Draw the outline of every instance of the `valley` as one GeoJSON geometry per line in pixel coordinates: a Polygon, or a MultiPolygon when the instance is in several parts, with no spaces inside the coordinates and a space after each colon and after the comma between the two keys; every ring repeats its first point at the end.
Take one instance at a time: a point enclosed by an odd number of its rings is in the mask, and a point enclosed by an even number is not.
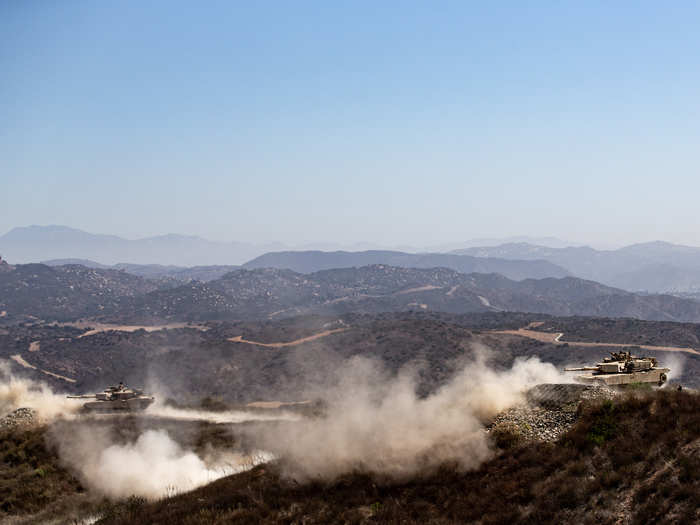
{"type": "MultiPolygon", "coordinates": [[[[518,358],[537,356],[560,367],[594,363],[612,351],[623,348],[657,357],[661,363],[668,362],[671,354],[684,355],[682,370],[675,370],[672,379],[688,387],[700,387],[700,355],[697,347],[678,346],[683,330],[694,329],[695,325],[638,321],[609,341],[594,335],[587,340],[566,341],[567,335],[557,340],[558,332],[542,332],[543,324],[533,329],[532,323],[571,323],[570,318],[547,318],[546,322],[535,314],[497,313],[452,314],[421,312],[379,314],[348,314],[339,317],[305,316],[272,321],[210,322],[205,328],[188,326],[160,330],[104,331],[85,337],[91,328],[45,324],[27,325],[6,328],[8,333],[0,336],[0,356],[9,359],[14,355],[36,368],[23,371],[68,392],[94,391],[123,380],[129,384],[168,383],[168,394],[181,402],[193,403],[205,397],[216,397],[226,402],[295,401],[308,398],[309,392],[321,387],[330,378],[327,374],[345,360],[358,356],[373,359],[393,374],[408,366],[418,367],[419,391],[426,395],[449,380],[464,360],[476,356],[479,348],[487,349],[488,362],[497,369],[507,369],[518,358]],[[638,330],[658,334],[651,346],[640,342],[636,336],[638,330]],[[41,350],[27,355],[28,341],[41,341],[41,350]],[[674,330],[664,339],[670,325],[674,330]]],[[[580,319],[580,325],[597,320],[580,319]]]]}
{"type": "Polygon", "coordinates": [[[624,515],[641,520],[660,517],[655,507],[641,504],[627,510],[604,510],[649,497],[650,485],[635,480],[646,475],[665,479],[668,511],[686,517],[694,515],[693,447],[698,435],[693,408],[700,385],[700,324],[682,321],[700,319],[700,302],[671,296],[635,294],[573,277],[513,280],[497,274],[461,273],[449,268],[409,268],[380,264],[303,273],[278,268],[236,269],[206,282],[143,277],[119,270],[70,265],[19,264],[0,272],[0,306],[6,314],[0,321],[0,407],[7,415],[0,421],[0,521],[15,524],[45,523],[53,515],[63,521],[111,523],[181,522],[195,511],[197,523],[238,522],[275,523],[297,518],[309,523],[431,520],[437,524],[487,515],[522,522],[563,519],[614,522],[624,515]],[[666,385],[659,389],[641,385],[622,392],[577,385],[564,367],[592,365],[618,349],[652,357],[671,370],[666,385]],[[98,392],[120,382],[142,389],[157,400],[140,414],[80,414],[81,402],[64,396],[98,392]],[[664,447],[666,455],[629,456],[619,452],[622,439],[664,447]],[[489,502],[506,490],[513,506],[509,512],[489,502]],[[675,416],[673,433],[658,433],[671,415],[675,416]],[[567,490],[583,474],[591,481],[567,490]]]}
{"type": "MultiPolygon", "coordinates": [[[[581,512],[595,500],[618,506],[648,494],[647,484],[618,481],[615,474],[622,466],[637,475],[649,468],[659,478],[667,472],[657,456],[632,460],[617,453],[620,436],[642,420],[649,422],[660,405],[677,415],[678,430],[689,440],[678,446],[672,437],[656,433],[638,438],[671,449],[673,475],[688,477],[686,465],[696,431],[693,417],[677,403],[693,406],[700,380],[700,303],[689,297],[631,292],[567,275],[546,276],[552,267],[494,260],[384,252],[284,253],[271,253],[240,267],[218,266],[202,268],[125,265],[106,267],[86,261],[53,261],[49,264],[3,264],[0,274],[0,403],[5,415],[0,484],[8,489],[0,502],[0,519],[9,523],[43,523],[52,513],[68,520],[118,524],[179,519],[196,509],[204,524],[225,520],[271,523],[300,516],[305,522],[409,520],[415,515],[441,523],[472,516],[470,508],[486,509],[495,520],[617,519],[621,516],[659,516],[649,505],[617,512],[581,512]],[[638,385],[621,392],[577,385],[564,368],[591,365],[619,349],[654,358],[672,371],[661,389],[638,385]],[[157,401],[140,414],[79,414],[82,401],[64,399],[67,394],[95,393],[120,382],[143,389],[157,401]],[[571,442],[603,476],[575,491],[558,490],[563,480],[587,471],[570,452],[571,442]],[[488,486],[508,487],[517,509],[508,514],[489,506],[488,486]],[[535,474],[548,489],[541,494],[522,469],[535,474]],[[434,505],[436,489],[452,501],[447,507],[434,505]],[[35,490],[14,481],[40,476],[35,490]],[[598,436],[599,428],[608,428],[611,409],[620,421],[598,436]],[[513,278],[496,273],[463,273],[496,267],[513,278]],[[461,492],[466,486],[472,495],[467,506],[461,492]],[[522,505],[525,499],[536,502],[533,511],[522,505]],[[367,266],[325,266],[369,262],[367,266]],[[257,267],[261,263],[296,268],[257,267]],[[543,493],[555,493],[555,505],[543,493]],[[437,260],[450,267],[431,267],[437,260]]],[[[682,499],[671,507],[677,515],[692,516],[692,499],[680,484],[668,481],[666,490],[682,499]]]]}
{"type": "Polygon", "coordinates": [[[0,525],[700,525],[700,130],[699,108],[700,2],[329,2],[9,1],[0,5],[0,525]]]}

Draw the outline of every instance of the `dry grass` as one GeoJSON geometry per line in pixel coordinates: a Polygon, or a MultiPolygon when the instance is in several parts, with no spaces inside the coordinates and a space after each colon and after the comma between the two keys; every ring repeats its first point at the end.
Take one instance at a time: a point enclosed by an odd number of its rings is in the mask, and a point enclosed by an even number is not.
{"type": "Polygon", "coordinates": [[[57,456],[45,444],[45,427],[2,431],[0,435],[0,514],[26,514],[38,512],[56,503],[67,495],[83,492],[79,482],[58,464],[57,456]]]}

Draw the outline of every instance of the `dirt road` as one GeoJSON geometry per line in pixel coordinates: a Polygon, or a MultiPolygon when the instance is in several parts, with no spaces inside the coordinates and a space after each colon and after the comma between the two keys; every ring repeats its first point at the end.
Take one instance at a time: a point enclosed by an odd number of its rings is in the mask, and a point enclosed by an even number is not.
{"type": "Polygon", "coordinates": [[[111,331],[130,332],[134,332],[140,330],[151,332],[170,329],[183,328],[192,328],[203,331],[207,331],[208,327],[201,325],[194,325],[187,323],[173,323],[158,325],[120,325],[103,323],[87,322],[76,322],[74,323],[64,323],[63,326],[71,326],[83,329],[91,328],[88,331],[80,335],[79,338],[88,337],[103,332],[111,331]]]}
{"type": "Polygon", "coordinates": [[[243,343],[266,347],[275,348],[294,346],[322,338],[332,334],[342,332],[348,330],[348,328],[340,328],[338,329],[328,330],[313,335],[288,342],[264,343],[243,339],[243,336],[238,336],[226,339],[231,342],[243,343]]]}
{"type": "Polygon", "coordinates": [[[75,379],[70,378],[45,370],[39,368],[29,363],[19,354],[11,355],[10,359],[14,361],[18,364],[25,368],[37,370],[47,375],[72,383],[76,383],[75,379]]]}
{"type": "Polygon", "coordinates": [[[561,341],[562,333],[555,333],[541,332],[530,329],[542,324],[533,323],[527,327],[516,330],[503,330],[493,331],[490,333],[513,335],[524,337],[547,343],[559,345],[569,344],[569,346],[590,347],[609,347],[620,348],[634,346],[645,350],[673,352],[681,352],[700,355],[700,351],[687,347],[660,346],[652,345],[641,345],[634,343],[617,343],[595,342],[571,341],[561,341]]]}

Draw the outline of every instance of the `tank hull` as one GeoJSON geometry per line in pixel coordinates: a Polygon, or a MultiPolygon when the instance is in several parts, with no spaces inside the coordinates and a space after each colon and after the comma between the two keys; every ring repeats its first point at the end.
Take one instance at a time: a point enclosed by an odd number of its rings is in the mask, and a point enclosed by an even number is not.
{"type": "Polygon", "coordinates": [[[127,411],[143,411],[155,401],[153,397],[142,396],[134,398],[119,400],[109,400],[88,402],[83,405],[83,410],[90,412],[104,412],[127,411]]]}
{"type": "Polygon", "coordinates": [[[577,381],[590,384],[603,384],[609,386],[619,386],[631,384],[647,384],[662,385],[666,380],[670,369],[666,368],[655,368],[650,370],[632,372],[630,373],[592,374],[585,374],[576,377],[577,381]]]}

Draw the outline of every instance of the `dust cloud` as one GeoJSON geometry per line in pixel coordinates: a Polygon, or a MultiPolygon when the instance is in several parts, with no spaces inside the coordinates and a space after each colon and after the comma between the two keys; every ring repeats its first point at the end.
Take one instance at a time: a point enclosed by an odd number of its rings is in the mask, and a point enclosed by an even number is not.
{"type": "MultiPolygon", "coordinates": [[[[348,472],[361,471],[397,479],[428,471],[446,462],[454,462],[464,469],[475,468],[493,454],[484,425],[497,413],[522,400],[525,389],[540,383],[571,382],[551,364],[541,362],[538,358],[518,359],[509,370],[496,371],[488,366],[488,349],[475,347],[475,357],[458,370],[450,382],[426,397],[417,396],[417,370],[406,368],[392,375],[377,362],[357,356],[341,364],[322,392],[327,409],[324,417],[306,419],[290,414],[265,415],[240,411],[212,412],[153,405],[143,414],[151,418],[228,423],[256,420],[299,419],[284,425],[256,425],[240,429],[261,452],[245,455],[219,450],[200,455],[180,445],[164,430],[143,429],[128,440],[117,440],[107,426],[80,424],[50,430],[49,439],[57,448],[61,461],[75,472],[87,487],[110,498],[122,498],[133,494],[150,498],[158,498],[194,488],[277,457],[284,475],[299,481],[328,480],[348,472]]],[[[12,377],[5,366],[0,391],[1,408],[31,406],[48,418],[72,412],[75,408],[66,405],[66,400],[45,386],[12,377]]]]}
{"type": "Polygon", "coordinates": [[[5,414],[19,408],[27,407],[35,410],[39,419],[45,421],[51,420],[61,415],[68,416],[75,413],[79,409],[80,405],[62,395],[54,393],[47,384],[29,379],[16,376],[12,373],[10,363],[6,361],[0,361],[0,415],[5,414]]]}
{"type": "MultiPolygon", "coordinates": [[[[153,499],[189,490],[211,482],[221,477],[249,469],[257,464],[272,459],[270,454],[262,451],[244,454],[228,450],[212,449],[200,457],[193,451],[184,449],[164,430],[143,430],[133,441],[117,443],[108,426],[93,425],[95,416],[100,421],[110,421],[110,415],[78,417],[77,414],[84,401],[67,399],[65,394],[56,393],[46,384],[13,375],[10,363],[0,361],[0,416],[20,408],[30,408],[36,411],[37,423],[48,423],[47,439],[57,450],[61,462],[72,470],[92,491],[113,499],[117,499],[135,495],[153,499]],[[50,424],[60,419],[70,419],[70,427],[50,424]]],[[[218,412],[180,409],[154,404],[148,411],[140,415],[170,420],[205,421],[216,423],[237,423],[254,420],[293,419],[298,416],[281,414],[275,416],[238,411],[218,412]]],[[[114,425],[119,425],[119,419],[114,419],[114,425]]]]}
{"type": "Polygon", "coordinates": [[[328,405],[326,417],[302,422],[280,431],[273,428],[259,431],[255,436],[260,446],[280,457],[284,473],[296,480],[327,480],[352,471],[368,472],[392,478],[409,477],[448,462],[455,462],[463,469],[473,468],[492,456],[484,424],[498,412],[522,400],[525,389],[540,383],[564,383],[572,381],[551,365],[536,358],[516,360],[510,370],[497,372],[486,366],[488,350],[481,348],[472,362],[467,363],[449,383],[427,397],[419,398],[416,394],[416,371],[404,371],[393,378],[375,362],[364,358],[353,358],[343,368],[326,397],[328,405]]]}
{"type": "Polygon", "coordinates": [[[80,427],[70,435],[53,435],[53,441],[57,443],[60,458],[78,474],[82,482],[92,490],[109,498],[119,499],[134,495],[155,499],[194,489],[225,476],[246,470],[271,459],[270,455],[262,452],[246,455],[213,450],[209,456],[201,457],[191,451],[183,449],[165,430],[145,430],[134,441],[125,443],[113,443],[112,438],[105,430],[88,427],[80,427]]]}
{"type": "Polygon", "coordinates": [[[210,411],[191,409],[183,409],[161,404],[154,404],[145,411],[144,415],[163,418],[172,420],[191,421],[203,421],[220,424],[233,424],[254,421],[296,421],[300,419],[299,415],[291,413],[281,412],[270,414],[232,410],[224,411],[210,411]]]}
{"type": "MultiPolygon", "coordinates": [[[[669,368],[668,379],[670,381],[677,381],[683,377],[687,358],[685,355],[681,355],[676,353],[668,352],[668,355],[664,355],[663,358],[659,358],[659,366],[662,367],[669,368]]],[[[668,386],[668,381],[664,386],[668,386]]]]}

